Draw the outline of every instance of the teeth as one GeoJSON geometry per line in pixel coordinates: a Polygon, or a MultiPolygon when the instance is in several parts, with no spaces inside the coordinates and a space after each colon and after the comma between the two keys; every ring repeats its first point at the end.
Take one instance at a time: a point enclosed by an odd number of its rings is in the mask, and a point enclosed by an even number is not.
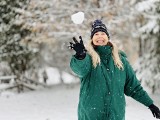
{"type": "Polygon", "coordinates": [[[100,43],[103,43],[105,41],[100,41],[102,40],[96,42],[100,43]]]}

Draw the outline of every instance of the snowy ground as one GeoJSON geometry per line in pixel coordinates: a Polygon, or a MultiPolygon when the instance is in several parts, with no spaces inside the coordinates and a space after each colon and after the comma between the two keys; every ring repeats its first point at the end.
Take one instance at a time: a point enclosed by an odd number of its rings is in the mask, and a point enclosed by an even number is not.
{"type": "MultiPolygon", "coordinates": [[[[27,92],[19,94],[12,94],[7,92],[0,95],[0,120],[77,120],[77,107],[79,91],[79,87],[77,84],[77,86],[70,88],[72,87],[57,86],[53,88],[42,90],[35,91],[31,92],[27,92]]],[[[127,120],[155,120],[155,118],[153,118],[151,113],[149,109],[148,109],[144,106],[129,98],[127,98],[126,119],[127,120]]],[[[155,102],[159,107],[160,105],[160,95],[158,94],[153,96],[151,96],[155,101],[155,102]]]]}

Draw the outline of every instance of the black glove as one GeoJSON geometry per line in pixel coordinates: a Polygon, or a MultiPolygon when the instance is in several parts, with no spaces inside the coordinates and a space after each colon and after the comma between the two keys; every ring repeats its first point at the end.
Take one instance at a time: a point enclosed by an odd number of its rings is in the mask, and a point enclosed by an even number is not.
{"type": "Polygon", "coordinates": [[[80,42],[77,41],[75,37],[73,37],[73,40],[75,43],[70,42],[70,44],[69,48],[73,49],[77,52],[76,53],[74,56],[78,59],[80,59],[80,60],[85,58],[86,54],[86,50],[84,45],[83,42],[82,38],[83,37],[79,36],[80,42]]]}
{"type": "Polygon", "coordinates": [[[158,118],[159,120],[160,118],[160,111],[158,107],[153,104],[152,103],[149,107],[149,108],[151,111],[154,117],[158,118]]]}

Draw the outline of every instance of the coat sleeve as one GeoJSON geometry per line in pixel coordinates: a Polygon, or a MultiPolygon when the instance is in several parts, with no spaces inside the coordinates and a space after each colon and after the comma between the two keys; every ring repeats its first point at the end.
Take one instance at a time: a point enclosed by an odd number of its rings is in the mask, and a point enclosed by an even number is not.
{"type": "Polygon", "coordinates": [[[87,75],[91,70],[92,65],[91,60],[91,59],[90,55],[86,54],[86,57],[82,60],[80,60],[78,59],[73,56],[72,56],[70,64],[70,66],[73,72],[79,76],[79,77],[83,77],[87,75]]]}
{"type": "Polygon", "coordinates": [[[129,96],[143,104],[148,107],[149,105],[153,104],[153,100],[151,99],[147,93],[143,88],[140,83],[140,82],[137,78],[135,73],[133,69],[127,60],[125,60],[126,81],[125,84],[124,91],[125,95],[129,96]]]}

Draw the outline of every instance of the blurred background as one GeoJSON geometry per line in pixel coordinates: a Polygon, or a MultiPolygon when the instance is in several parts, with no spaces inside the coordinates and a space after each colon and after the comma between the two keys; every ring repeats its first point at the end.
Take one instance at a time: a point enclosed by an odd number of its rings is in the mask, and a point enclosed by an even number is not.
{"type": "Polygon", "coordinates": [[[71,57],[74,53],[74,51],[68,49],[69,42],[72,41],[73,36],[77,37],[81,35],[86,45],[90,38],[91,23],[96,19],[101,19],[106,25],[111,36],[111,40],[117,44],[127,55],[130,62],[132,64],[137,76],[143,85],[153,94],[160,91],[160,0],[73,0],[75,1],[69,0],[1,0],[0,3],[0,92],[1,96],[5,91],[10,91],[18,93],[63,85],[70,86],[79,85],[79,80],[75,74],[71,70],[69,66],[71,57]],[[84,13],[84,21],[80,24],[75,24],[71,19],[72,15],[80,11],[84,13]]]}

